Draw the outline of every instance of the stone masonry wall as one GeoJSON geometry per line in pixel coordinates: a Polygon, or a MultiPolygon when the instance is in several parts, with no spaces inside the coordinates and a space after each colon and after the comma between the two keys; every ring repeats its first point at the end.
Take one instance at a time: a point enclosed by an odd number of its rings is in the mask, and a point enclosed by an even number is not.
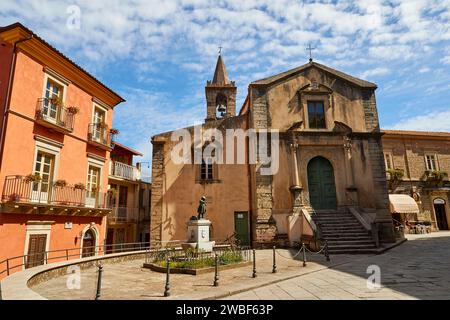
{"type": "Polygon", "coordinates": [[[164,143],[158,142],[153,142],[152,172],[152,180],[151,213],[150,240],[152,246],[156,242],[161,241],[162,207],[162,202],[164,182],[164,143]]]}
{"type": "Polygon", "coordinates": [[[377,211],[377,215],[375,221],[378,225],[379,231],[380,241],[385,242],[394,242],[395,238],[392,221],[392,218],[389,209],[389,201],[384,160],[383,150],[379,126],[378,117],[375,98],[375,94],[373,90],[363,90],[363,103],[366,127],[367,131],[375,133],[374,135],[368,139],[369,147],[369,156],[371,164],[375,194],[374,195],[377,211]]]}
{"type": "MultiPolygon", "coordinates": [[[[253,239],[254,245],[258,244],[262,246],[266,243],[270,243],[275,240],[276,232],[276,223],[272,218],[271,220],[273,203],[272,180],[272,176],[262,175],[259,170],[254,172],[255,186],[255,198],[254,200],[255,206],[253,210],[253,223],[254,227],[253,234],[254,235],[253,239]]],[[[270,128],[270,121],[266,94],[265,90],[254,88],[252,91],[252,127],[256,129],[266,129],[270,128]]]]}

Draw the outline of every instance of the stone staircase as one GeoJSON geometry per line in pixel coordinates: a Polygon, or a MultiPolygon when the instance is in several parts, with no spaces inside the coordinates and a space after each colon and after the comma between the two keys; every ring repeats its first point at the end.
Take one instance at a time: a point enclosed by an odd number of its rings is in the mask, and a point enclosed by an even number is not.
{"type": "Polygon", "coordinates": [[[346,211],[342,212],[334,211],[323,211],[312,214],[312,217],[315,223],[319,226],[322,239],[328,241],[329,254],[359,254],[376,253],[379,251],[369,232],[361,224],[350,212],[346,211]]]}

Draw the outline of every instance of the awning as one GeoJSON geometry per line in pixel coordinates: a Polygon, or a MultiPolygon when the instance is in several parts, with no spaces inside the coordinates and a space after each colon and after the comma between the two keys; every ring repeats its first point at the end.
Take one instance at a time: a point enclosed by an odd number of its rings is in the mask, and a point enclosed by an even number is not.
{"type": "Polygon", "coordinates": [[[415,200],[411,197],[407,195],[401,194],[389,194],[390,205],[390,209],[391,213],[402,213],[406,214],[411,213],[419,213],[419,208],[415,200]]]}

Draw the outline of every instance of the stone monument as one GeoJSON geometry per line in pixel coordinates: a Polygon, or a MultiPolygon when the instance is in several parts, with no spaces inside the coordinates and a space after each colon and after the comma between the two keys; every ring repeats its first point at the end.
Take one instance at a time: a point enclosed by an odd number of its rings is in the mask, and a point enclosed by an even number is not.
{"type": "Polygon", "coordinates": [[[206,199],[203,195],[199,202],[199,205],[197,211],[198,216],[192,216],[187,224],[188,240],[186,243],[182,243],[182,247],[186,250],[189,248],[195,249],[199,251],[210,252],[213,250],[213,246],[215,245],[215,241],[210,241],[209,238],[210,234],[209,233],[211,223],[212,222],[204,218],[206,211],[206,199]]]}

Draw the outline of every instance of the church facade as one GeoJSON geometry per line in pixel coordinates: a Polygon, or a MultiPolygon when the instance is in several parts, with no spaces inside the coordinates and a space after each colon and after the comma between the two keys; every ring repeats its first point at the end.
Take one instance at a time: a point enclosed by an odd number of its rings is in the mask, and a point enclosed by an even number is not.
{"type": "MultiPolygon", "coordinates": [[[[207,206],[206,218],[212,221],[212,240],[224,240],[235,234],[242,244],[257,246],[267,246],[277,243],[291,245],[314,233],[319,233],[338,249],[370,249],[380,242],[395,242],[395,236],[390,212],[384,160],[375,96],[377,85],[351,76],[310,60],[307,64],[280,74],[250,83],[247,97],[240,111],[236,113],[236,86],[228,77],[223,58],[219,55],[213,80],[206,83],[206,118],[200,129],[201,133],[213,129],[226,134],[227,129],[264,132],[277,131],[276,153],[272,144],[267,149],[268,155],[277,155],[278,163],[276,172],[264,175],[261,163],[249,161],[254,151],[250,146],[249,139],[245,140],[245,163],[215,163],[206,159],[199,163],[175,163],[171,157],[178,141],[172,141],[172,131],[153,136],[151,241],[186,240],[186,223],[195,212],[200,198],[205,195],[207,206]]],[[[200,142],[190,144],[191,149],[204,148],[211,142],[203,137],[200,142]]],[[[195,128],[190,127],[187,131],[194,134],[195,128]]],[[[224,151],[228,142],[223,141],[224,151]]]]}

